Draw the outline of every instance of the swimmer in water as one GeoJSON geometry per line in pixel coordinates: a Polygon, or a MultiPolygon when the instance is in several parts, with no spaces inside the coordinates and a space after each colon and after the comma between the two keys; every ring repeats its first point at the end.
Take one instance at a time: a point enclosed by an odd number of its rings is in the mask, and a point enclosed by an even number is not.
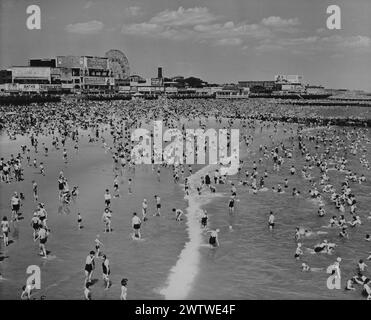
{"type": "Polygon", "coordinates": [[[305,272],[311,271],[311,268],[306,263],[302,263],[302,271],[305,272]]]}
{"type": "Polygon", "coordinates": [[[294,237],[296,241],[300,240],[301,236],[300,228],[298,227],[296,227],[295,233],[295,237],[294,237]]]}
{"type": "Polygon", "coordinates": [[[78,228],[79,230],[83,228],[82,223],[82,218],[80,213],[79,212],[77,216],[78,228]]]}
{"type": "Polygon", "coordinates": [[[22,291],[20,299],[23,300],[30,300],[31,298],[31,293],[34,288],[35,288],[35,284],[33,281],[32,283],[28,283],[22,287],[22,291]]]}
{"type": "Polygon", "coordinates": [[[348,279],[346,285],[345,290],[350,291],[354,291],[357,289],[354,286],[355,282],[354,279],[348,279]]]}
{"type": "Polygon", "coordinates": [[[339,235],[341,238],[349,238],[349,235],[347,231],[345,225],[344,228],[343,226],[340,232],[339,235]]]}
{"type": "Polygon", "coordinates": [[[229,212],[230,214],[234,213],[235,200],[234,196],[230,196],[232,197],[230,198],[228,208],[229,206],[229,212]]]}
{"type": "Polygon", "coordinates": [[[363,274],[368,266],[365,263],[361,258],[358,263],[357,268],[358,274],[363,274]]]}
{"type": "Polygon", "coordinates": [[[309,264],[303,263],[302,264],[302,271],[305,272],[310,272],[308,271],[315,272],[321,271],[324,269],[322,268],[313,268],[308,265],[309,264]]]}
{"type": "Polygon", "coordinates": [[[295,259],[299,260],[301,255],[303,255],[303,250],[301,249],[302,245],[301,243],[298,243],[297,246],[294,257],[295,257],[295,259]]]}
{"type": "Polygon", "coordinates": [[[210,247],[213,248],[219,247],[218,232],[221,230],[217,229],[215,230],[211,230],[206,232],[209,233],[210,233],[209,242],[210,247]]]}

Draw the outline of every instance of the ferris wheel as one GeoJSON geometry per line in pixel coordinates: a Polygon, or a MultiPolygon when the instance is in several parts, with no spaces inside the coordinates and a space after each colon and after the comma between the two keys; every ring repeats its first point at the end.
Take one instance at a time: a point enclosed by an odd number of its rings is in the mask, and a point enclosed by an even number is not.
{"type": "Polygon", "coordinates": [[[110,67],[113,73],[113,77],[116,79],[123,79],[129,76],[130,76],[130,69],[128,60],[124,53],[119,50],[115,49],[110,49],[105,55],[109,61],[110,67]]]}

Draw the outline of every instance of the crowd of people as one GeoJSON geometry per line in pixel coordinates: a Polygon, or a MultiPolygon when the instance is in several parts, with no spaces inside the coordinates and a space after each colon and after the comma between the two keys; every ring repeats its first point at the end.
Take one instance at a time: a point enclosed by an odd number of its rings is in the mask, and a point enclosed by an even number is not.
{"type": "MultiPolygon", "coordinates": [[[[161,119],[165,127],[185,130],[185,123],[192,122],[201,128],[207,128],[209,119],[229,130],[237,125],[240,129],[240,142],[243,149],[253,148],[255,132],[271,132],[267,138],[267,143],[258,146],[256,155],[259,159],[250,164],[250,158],[240,159],[236,180],[221,174],[219,167],[210,169],[195,185],[188,182],[196,167],[180,163],[151,164],[152,172],[160,183],[162,170],[171,170],[175,184],[183,184],[186,198],[191,194],[199,196],[230,188],[226,209],[229,216],[234,216],[240,190],[247,190],[256,195],[259,191],[289,194],[293,197],[307,197],[316,203],[318,212],[315,219],[327,219],[327,208],[332,206],[337,212],[321,230],[314,231],[304,227],[296,226],[294,238],[296,242],[293,264],[301,260],[300,268],[305,272],[329,270],[324,266],[316,269],[303,262],[306,256],[320,254],[335,254],[337,247],[342,245],[341,241],[333,242],[323,239],[313,247],[304,247],[306,239],[316,236],[328,235],[330,231],[337,230],[339,240],[352,241],[353,234],[362,226],[370,223],[371,215],[359,210],[354,186],[368,183],[366,173],[370,168],[368,148],[370,141],[369,129],[364,127],[347,129],[327,124],[328,117],[317,114],[318,122],[293,125],[293,120],[299,109],[301,120],[310,117],[313,121],[313,111],[299,107],[295,110],[278,105],[273,101],[255,100],[247,101],[224,101],[208,99],[176,100],[161,99],[144,101],[84,101],[52,102],[18,106],[0,106],[4,124],[3,135],[14,142],[20,137],[27,137],[27,143],[22,144],[17,153],[3,154],[0,161],[1,184],[10,184],[15,191],[10,200],[10,210],[3,212],[1,224],[3,243],[2,252],[10,245],[9,234],[12,224],[22,223],[22,219],[30,219],[33,232],[32,239],[39,242],[40,257],[48,258],[47,241],[53,229],[48,223],[48,214],[38,189],[37,179],[26,175],[24,167],[32,167],[39,171],[41,179],[45,178],[51,153],[61,155],[66,166],[72,165],[71,152],[78,153],[83,142],[100,146],[112,159],[112,195],[109,187],[102,191],[102,232],[109,234],[113,231],[112,218],[113,213],[112,202],[124,193],[119,187],[120,176],[127,175],[128,195],[135,193],[134,185],[136,168],[131,152],[135,144],[130,135],[134,129],[149,126],[153,120],[161,119]],[[24,198],[23,191],[18,189],[20,181],[30,181],[35,207],[32,217],[27,216],[30,208],[21,209],[24,198]],[[289,192],[291,178],[296,176],[310,185],[309,193],[294,188],[289,192]],[[280,185],[269,185],[270,175],[276,172],[285,172],[286,177],[280,185]],[[281,141],[274,139],[280,125],[288,138],[281,141]],[[304,166],[285,164],[296,156],[304,161],[304,166]],[[364,172],[358,172],[352,169],[351,162],[355,160],[359,162],[364,172]],[[335,184],[332,172],[336,174],[336,179],[341,179],[341,185],[335,184]],[[46,136],[51,140],[50,144],[44,141],[46,136]],[[323,123],[328,125],[316,128],[323,123]]],[[[85,265],[84,299],[92,300],[92,275],[95,269],[95,260],[101,259],[104,290],[109,290],[112,284],[110,262],[105,252],[103,243],[98,234],[87,257],[85,265]]],[[[350,276],[344,289],[355,290],[354,284],[360,285],[362,293],[367,299],[371,299],[371,289],[365,260],[371,260],[371,255],[356,260],[356,273],[350,276]]],[[[67,178],[62,170],[57,177],[58,199],[62,206],[68,206],[79,199],[79,186],[69,186],[67,178]]],[[[205,207],[199,216],[200,226],[213,251],[219,247],[220,228],[211,228],[210,218],[205,207]]],[[[141,226],[149,220],[147,198],[137,207],[142,209],[142,215],[132,211],[131,225],[133,242],[142,239],[141,226]]],[[[279,217],[273,204],[268,216],[268,233],[279,227],[279,217]]],[[[161,195],[153,194],[154,217],[162,217],[161,195]]],[[[330,267],[331,276],[341,279],[341,256],[330,267]]],[[[187,215],[181,208],[171,208],[175,221],[181,223],[187,215]]],[[[34,284],[27,283],[21,295],[22,299],[31,299],[34,284]]],[[[126,300],[128,279],[122,277],[120,299],[126,300]]],[[[84,230],[82,215],[78,211],[76,220],[78,231],[84,230]]],[[[363,235],[364,241],[370,241],[370,232],[363,235]]]]}

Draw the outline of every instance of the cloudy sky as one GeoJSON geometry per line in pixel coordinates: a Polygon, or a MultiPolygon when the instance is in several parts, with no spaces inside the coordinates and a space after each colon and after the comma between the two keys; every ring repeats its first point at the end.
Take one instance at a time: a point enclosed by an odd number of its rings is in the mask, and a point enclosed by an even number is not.
{"type": "Polygon", "coordinates": [[[371,0],[152,0],[0,0],[0,66],[25,65],[28,58],[41,58],[56,55],[102,55],[111,48],[122,50],[128,57],[132,72],[147,77],[155,76],[157,66],[163,66],[165,76],[188,75],[198,76],[209,82],[236,82],[240,80],[271,80],[275,74],[302,74],[307,82],[324,85],[333,88],[363,89],[371,91],[371,0]],[[333,4],[340,5],[342,16],[342,30],[328,30],[326,26],[326,8],[333,4]],[[38,4],[41,9],[41,30],[27,30],[26,25],[26,7],[31,4],[38,4]]]}

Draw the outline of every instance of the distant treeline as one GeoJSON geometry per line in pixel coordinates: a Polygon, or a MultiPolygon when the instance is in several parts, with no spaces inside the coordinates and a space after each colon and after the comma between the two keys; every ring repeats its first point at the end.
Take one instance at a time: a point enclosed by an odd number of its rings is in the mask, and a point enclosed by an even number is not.
{"type": "Polygon", "coordinates": [[[34,103],[56,102],[62,101],[61,100],[60,96],[42,95],[15,95],[13,96],[0,96],[0,105],[24,105],[34,103]]]}

